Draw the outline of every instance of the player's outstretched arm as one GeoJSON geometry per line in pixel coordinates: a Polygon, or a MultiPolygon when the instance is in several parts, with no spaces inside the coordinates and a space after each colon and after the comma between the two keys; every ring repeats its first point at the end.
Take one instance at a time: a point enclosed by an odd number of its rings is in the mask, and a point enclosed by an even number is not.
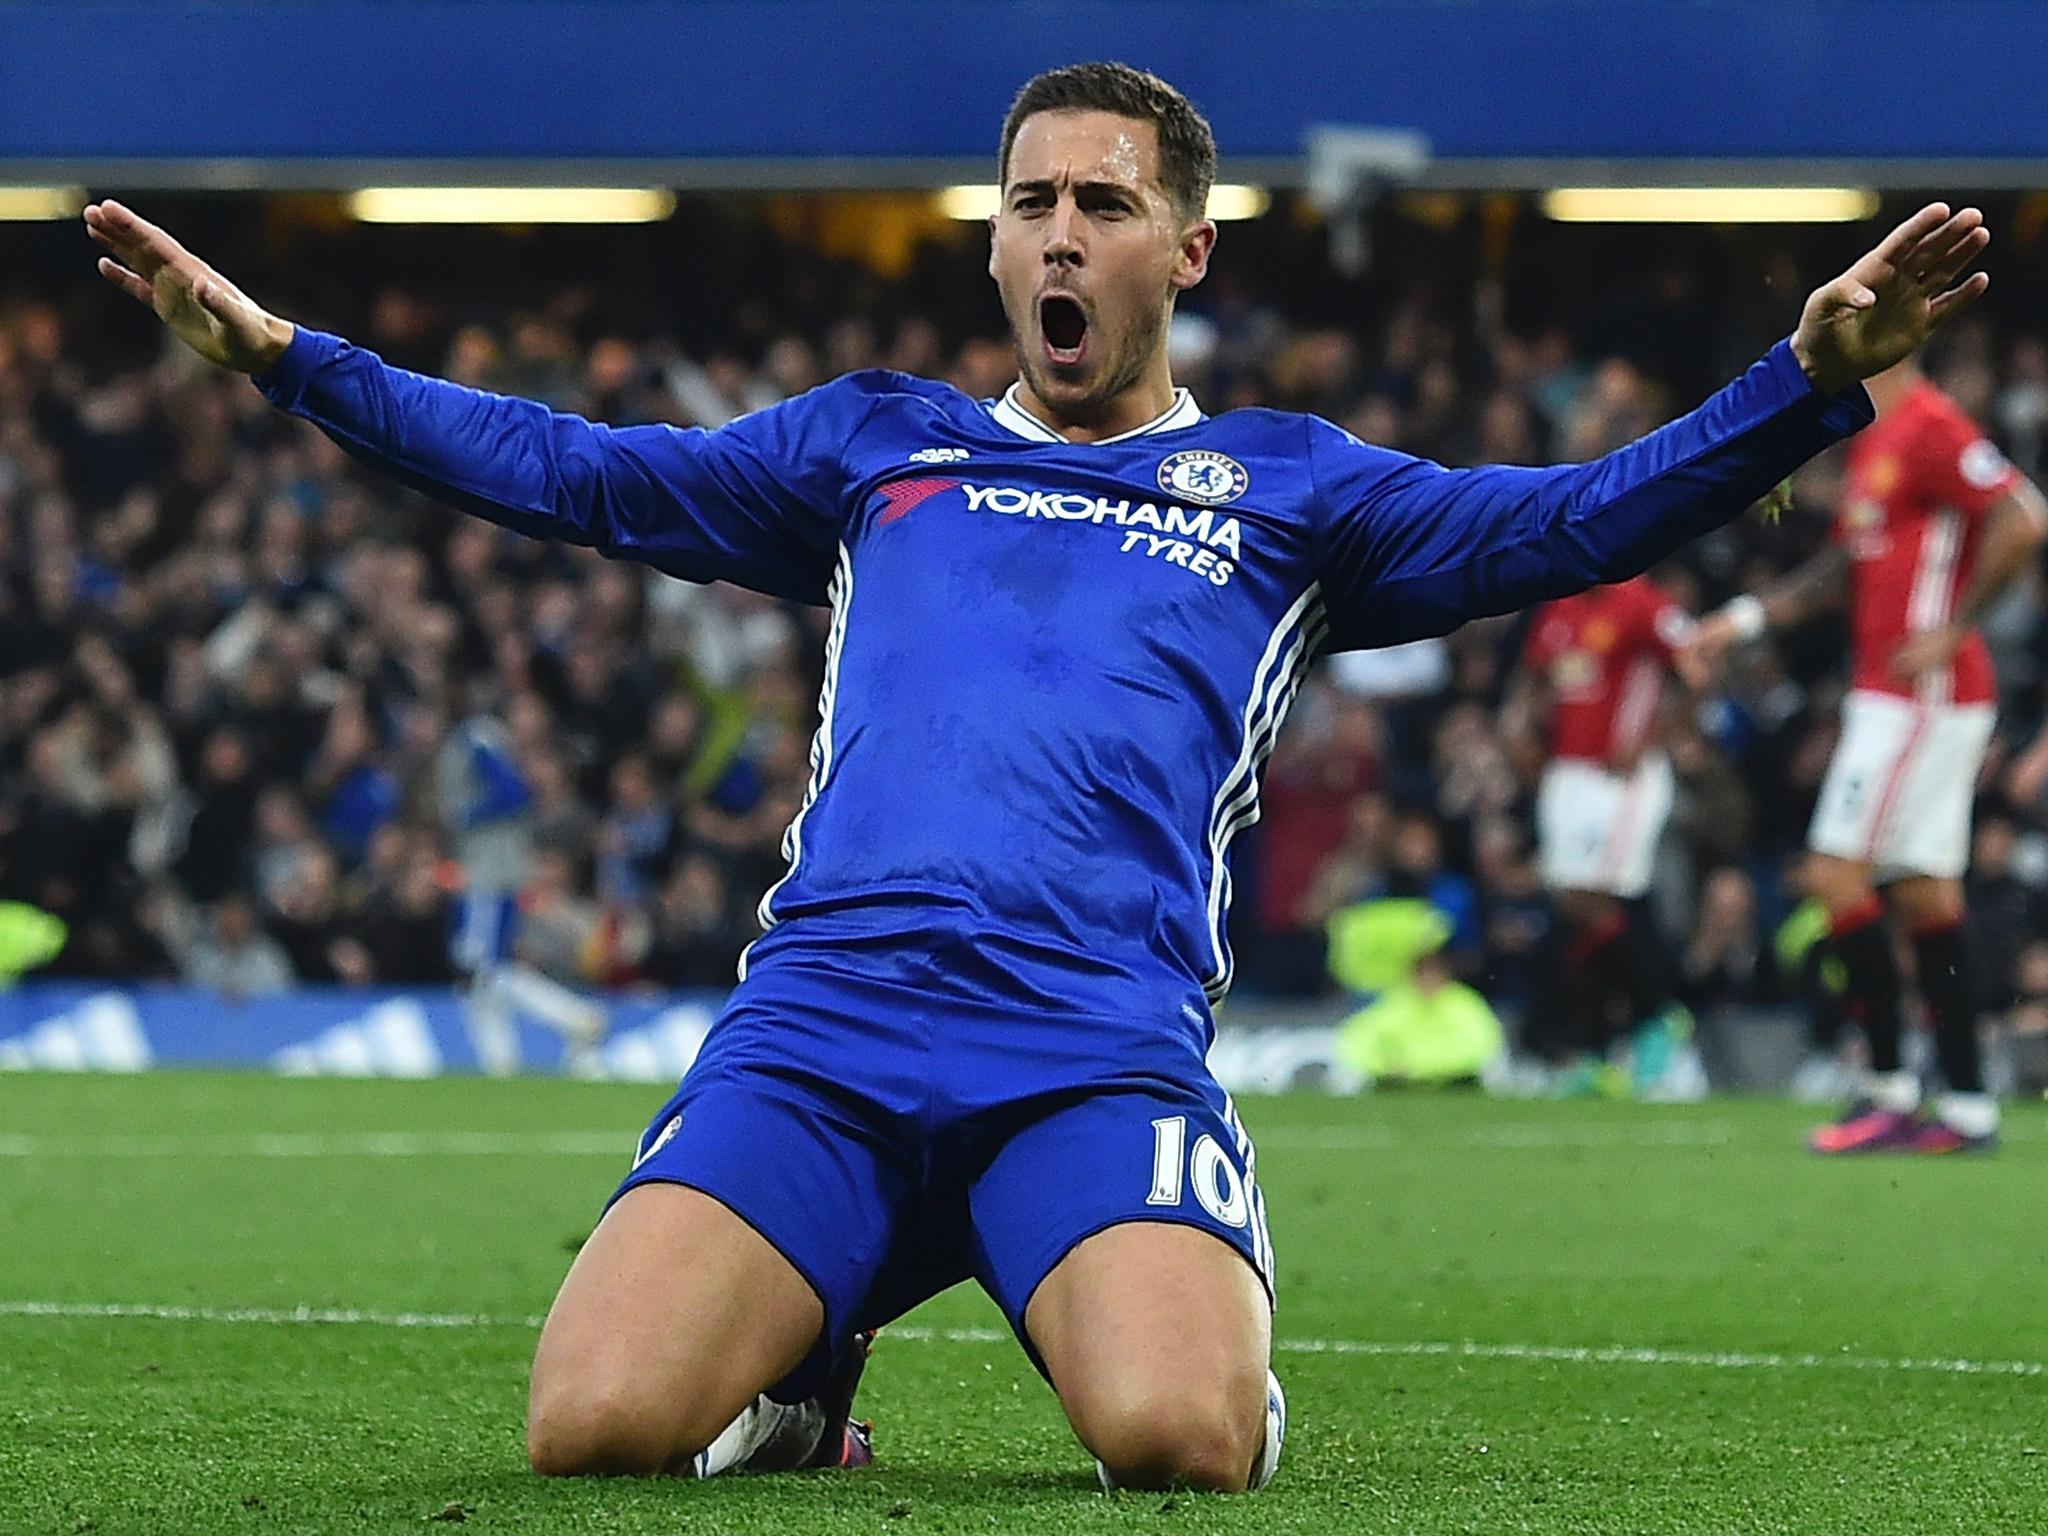
{"type": "Polygon", "coordinates": [[[83,214],[89,236],[111,254],[98,258],[97,269],[111,284],[152,309],[175,335],[210,363],[253,375],[272,366],[286,351],[296,330],[291,323],[261,309],[233,284],[162,229],[115,201],[90,204],[83,214]]]}
{"type": "Polygon", "coordinates": [[[1791,342],[1793,353],[1818,391],[1831,394],[1893,366],[1922,347],[1932,335],[1982,295],[1990,283],[1987,273],[1963,275],[1991,241],[1980,211],[1969,207],[1953,213],[1946,203],[1934,203],[1920,209],[1841,275],[1809,296],[1791,342]]]}
{"type": "Polygon", "coordinates": [[[1639,574],[1689,540],[1737,516],[1812,456],[1874,419],[1869,398],[1857,383],[1908,356],[1984,291],[1987,279],[1963,274],[1990,240],[1978,211],[1933,203],[1900,225],[1845,273],[1809,297],[1796,332],[1746,373],[1685,416],[1591,463],[1536,469],[1497,466],[1458,471],[1366,447],[1324,426],[1311,432],[1308,463],[1328,518],[1320,579],[1330,615],[1333,648],[1385,644],[1449,631],[1464,622],[1639,574]]]}
{"type": "Polygon", "coordinates": [[[843,517],[844,447],[877,400],[872,389],[849,379],[756,413],[715,432],[658,425],[612,428],[526,400],[492,394],[399,369],[343,340],[271,315],[165,232],[116,202],[100,202],[85,210],[87,230],[109,252],[98,268],[110,282],[155,311],[195,352],[222,366],[246,372],[272,403],[317,425],[351,455],[439,501],[526,534],[585,545],[696,581],[727,580],[775,595],[819,603],[826,598],[843,517]]]}
{"type": "Polygon", "coordinates": [[[1875,414],[1861,386],[1839,395],[1820,395],[1783,341],[1768,355],[1694,411],[1595,461],[1542,468],[1498,466],[1456,470],[1364,445],[1326,424],[1312,423],[1308,457],[1326,520],[1319,579],[1330,619],[1332,648],[1381,645],[1449,631],[1466,622],[1641,574],[1687,541],[1732,519],[1776,486],[1800,464],[1868,423],[1875,414]]]}

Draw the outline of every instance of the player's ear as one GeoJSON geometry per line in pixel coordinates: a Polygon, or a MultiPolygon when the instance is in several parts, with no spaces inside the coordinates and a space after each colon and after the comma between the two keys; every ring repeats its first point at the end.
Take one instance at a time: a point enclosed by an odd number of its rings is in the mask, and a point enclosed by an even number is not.
{"type": "Polygon", "coordinates": [[[991,213],[987,220],[987,224],[990,241],[988,272],[992,279],[997,277],[996,262],[996,250],[997,216],[991,213]]]}
{"type": "Polygon", "coordinates": [[[1171,286],[1178,291],[1185,291],[1197,285],[1205,276],[1218,233],[1216,225],[1207,219],[1201,219],[1188,226],[1180,238],[1175,264],[1170,279],[1171,286]]]}

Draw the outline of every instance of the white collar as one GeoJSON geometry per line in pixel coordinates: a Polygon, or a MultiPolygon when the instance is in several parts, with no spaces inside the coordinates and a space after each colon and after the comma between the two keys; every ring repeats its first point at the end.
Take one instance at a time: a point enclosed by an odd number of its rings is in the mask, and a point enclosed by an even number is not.
{"type": "Polygon", "coordinates": [[[1022,407],[1016,399],[1020,384],[1014,383],[991,409],[992,416],[1000,424],[1017,435],[1034,441],[1063,443],[1072,446],[1094,446],[1119,442],[1140,436],[1179,429],[1194,425],[1202,419],[1202,413],[1187,388],[1178,388],[1168,409],[1152,421],[1123,433],[1098,440],[1096,444],[1072,444],[1022,407]]]}

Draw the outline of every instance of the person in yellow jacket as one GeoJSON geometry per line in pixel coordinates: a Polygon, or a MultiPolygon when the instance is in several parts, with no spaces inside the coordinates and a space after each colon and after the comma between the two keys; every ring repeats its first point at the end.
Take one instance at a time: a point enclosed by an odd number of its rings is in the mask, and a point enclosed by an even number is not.
{"type": "Polygon", "coordinates": [[[1506,1049],[1505,1033],[1485,996],[1453,977],[1440,952],[1452,930],[1447,916],[1425,900],[1396,898],[1361,903],[1332,915],[1330,926],[1330,972],[1347,990],[1378,995],[1339,1027],[1337,1054],[1341,1065],[1373,1082],[1444,1083],[1473,1080],[1506,1049]]]}
{"type": "Polygon", "coordinates": [[[0,989],[11,988],[22,974],[47,963],[60,953],[68,939],[68,926],[54,914],[25,903],[0,901],[0,989]]]}

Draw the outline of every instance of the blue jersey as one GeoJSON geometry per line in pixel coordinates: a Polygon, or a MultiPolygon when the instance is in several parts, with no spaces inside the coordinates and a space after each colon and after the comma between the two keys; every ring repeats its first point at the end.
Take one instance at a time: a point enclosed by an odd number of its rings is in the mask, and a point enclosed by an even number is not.
{"type": "Polygon", "coordinates": [[[1689,538],[1732,518],[1813,454],[1872,419],[1865,392],[1817,396],[1784,343],[1697,410],[1603,459],[1577,466],[1454,470],[1366,444],[1317,417],[1255,409],[1206,418],[1186,394],[1149,426],[1094,444],[1067,443],[1007,398],[978,402],[942,384],[886,371],[856,373],[712,431],[655,425],[615,428],[398,370],[334,337],[304,329],[258,387],[359,457],[431,496],[522,532],[584,544],[695,581],[722,580],[833,610],[808,793],[784,843],[790,869],[760,904],[765,927],[741,973],[843,960],[864,973],[1040,1019],[1205,1047],[1233,966],[1226,937],[1232,839],[1259,817],[1258,775],[1311,661],[1322,651],[1406,641],[1639,572],[1689,538]]]}

